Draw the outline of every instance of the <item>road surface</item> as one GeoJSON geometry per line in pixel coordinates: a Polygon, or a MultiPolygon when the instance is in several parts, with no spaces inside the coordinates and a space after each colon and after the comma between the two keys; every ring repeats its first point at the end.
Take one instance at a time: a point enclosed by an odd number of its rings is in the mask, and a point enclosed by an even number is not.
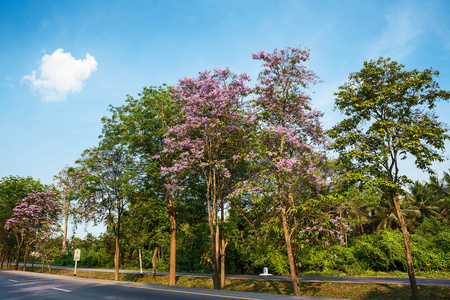
{"type": "Polygon", "coordinates": [[[330,298],[301,297],[253,293],[236,292],[232,291],[189,288],[137,283],[121,282],[56,275],[6,270],[0,270],[0,299],[27,299],[40,300],[61,299],[68,300],[93,299],[98,300],[109,299],[131,299],[136,300],[143,299],[180,300],[210,300],[217,299],[224,300],[228,299],[261,300],[288,300],[301,299],[305,300],[332,299],[330,298]]]}
{"type": "MultiPolygon", "coordinates": [[[[367,283],[390,284],[410,284],[409,278],[374,277],[327,277],[305,276],[299,276],[299,282],[328,282],[351,283],[367,283]]],[[[264,280],[268,279],[282,281],[290,281],[292,280],[290,276],[272,276],[242,275],[226,275],[226,278],[231,279],[241,279],[264,280]]],[[[436,279],[416,278],[417,284],[425,286],[443,286],[450,287],[450,279],[436,279]]],[[[190,273],[177,273],[176,276],[182,276],[203,277],[210,278],[212,274],[190,273]]],[[[114,270],[110,269],[76,268],[80,271],[114,272],[114,270]]],[[[120,270],[120,274],[139,274],[139,271],[129,270],[120,270]]],[[[51,268],[64,269],[68,269],[73,270],[73,267],[51,266],[51,268]]],[[[157,272],[156,275],[169,275],[169,272],[157,272]]],[[[152,274],[152,272],[144,271],[143,274],[152,274]]],[[[31,263],[26,265],[31,267],[31,263]]],[[[22,266],[24,264],[18,264],[22,266]]]]}

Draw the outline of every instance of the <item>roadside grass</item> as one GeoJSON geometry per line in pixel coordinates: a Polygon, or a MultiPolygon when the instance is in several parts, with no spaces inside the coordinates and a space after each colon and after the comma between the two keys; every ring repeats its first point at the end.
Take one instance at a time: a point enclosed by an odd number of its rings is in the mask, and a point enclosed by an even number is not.
{"type": "MultiPolygon", "coordinates": [[[[374,299],[378,300],[391,299],[405,300],[412,298],[410,285],[384,284],[379,284],[369,283],[365,284],[353,283],[334,283],[330,282],[310,283],[303,282],[299,284],[299,296],[322,297],[348,299],[360,299],[365,300],[374,299]]],[[[290,282],[286,282],[273,280],[258,280],[226,279],[226,289],[236,291],[277,294],[292,295],[292,286],[290,282]]],[[[425,300],[450,299],[450,287],[419,286],[420,299],[425,300]]],[[[177,286],[212,289],[213,285],[211,278],[206,278],[186,276],[177,276],[177,286]]],[[[77,270],[77,277],[114,280],[114,273],[106,272],[97,272],[77,270]]],[[[145,283],[152,284],[152,275],[128,274],[119,274],[119,280],[123,281],[145,283]]],[[[73,270],[55,269],[51,269],[51,274],[73,276],[73,270]]],[[[168,285],[169,276],[156,276],[156,284],[168,285]]],[[[41,268],[35,268],[32,271],[41,273],[41,268]]],[[[336,274],[332,274],[323,275],[322,272],[320,276],[337,276],[336,274]]],[[[44,273],[49,273],[48,268],[44,268],[44,273]]],[[[374,276],[388,276],[384,274],[377,274],[374,276]]],[[[305,276],[314,276],[311,274],[301,274],[305,276]]],[[[31,268],[26,269],[31,272],[31,268]]]]}
{"type": "MultiPolygon", "coordinates": [[[[388,272],[367,270],[360,270],[346,273],[341,271],[335,270],[326,270],[322,271],[309,271],[300,273],[299,276],[321,276],[344,277],[383,277],[404,278],[408,278],[407,272],[397,271],[392,271],[388,272]]],[[[444,279],[450,279],[450,273],[445,271],[415,271],[416,278],[444,279]]]]}

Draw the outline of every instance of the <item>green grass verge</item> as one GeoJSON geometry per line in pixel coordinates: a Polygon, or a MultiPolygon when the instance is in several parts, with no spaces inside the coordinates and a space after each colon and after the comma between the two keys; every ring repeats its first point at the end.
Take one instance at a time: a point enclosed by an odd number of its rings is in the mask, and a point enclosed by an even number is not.
{"type": "MultiPolygon", "coordinates": [[[[299,283],[299,295],[304,296],[353,299],[392,299],[407,300],[411,299],[411,290],[409,285],[383,284],[370,284],[342,283],[322,282],[320,283],[299,283]]],[[[226,279],[226,289],[236,291],[277,294],[292,295],[292,286],[290,282],[285,282],[273,280],[248,280],[226,279]]],[[[419,286],[420,299],[427,300],[450,299],[450,287],[441,287],[419,286]]],[[[212,279],[186,276],[177,276],[177,285],[187,287],[213,289],[212,279]]],[[[114,280],[114,273],[106,272],[92,272],[77,270],[77,277],[114,280]]],[[[126,274],[120,274],[119,280],[124,281],[145,283],[152,284],[152,275],[126,274]]],[[[73,276],[73,270],[51,269],[51,274],[73,276]]],[[[156,284],[168,285],[168,276],[156,276],[156,284]]],[[[32,271],[40,273],[42,268],[35,268],[32,271]]],[[[44,273],[49,273],[48,269],[44,267],[44,273]]],[[[31,271],[29,267],[27,271],[31,271]]]]}

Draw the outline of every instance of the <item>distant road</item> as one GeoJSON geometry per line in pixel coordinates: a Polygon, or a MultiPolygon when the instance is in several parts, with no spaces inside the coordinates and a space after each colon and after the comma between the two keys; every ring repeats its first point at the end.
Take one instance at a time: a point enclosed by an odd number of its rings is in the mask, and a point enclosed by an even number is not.
{"type": "Polygon", "coordinates": [[[215,290],[168,286],[151,284],[123,282],[56,275],[8,270],[0,270],[0,299],[6,299],[61,300],[59,299],[70,300],[92,299],[99,300],[121,299],[146,300],[150,299],[173,300],[208,300],[219,299],[223,300],[230,299],[258,300],[289,300],[294,299],[311,300],[326,299],[331,300],[331,298],[300,297],[255,293],[249,293],[221,290],[215,290]]]}
{"type": "MultiPolygon", "coordinates": [[[[389,284],[409,284],[409,278],[375,277],[327,277],[305,276],[299,276],[299,282],[328,282],[351,283],[366,283],[389,284]]],[[[291,281],[291,276],[272,276],[242,275],[226,275],[226,278],[231,279],[241,279],[264,280],[271,279],[269,280],[287,281],[291,281]]],[[[417,284],[424,286],[450,286],[450,279],[432,279],[416,278],[417,284]]],[[[182,276],[201,277],[210,278],[212,274],[192,273],[176,273],[177,276],[182,276]]],[[[110,272],[114,272],[114,270],[110,269],[78,268],[77,270],[87,271],[110,272]]],[[[120,274],[140,274],[140,271],[128,270],[120,270],[120,274]]],[[[68,269],[73,270],[73,267],[51,266],[51,268],[64,269],[68,269]]],[[[169,275],[169,272],[157,272],[156,275],[169,275]]],[[[149,275],[153,272],[143,271],[143,274],[149,275]]],[[[27,266],[32,267],[28,263],[27,266]]]]}

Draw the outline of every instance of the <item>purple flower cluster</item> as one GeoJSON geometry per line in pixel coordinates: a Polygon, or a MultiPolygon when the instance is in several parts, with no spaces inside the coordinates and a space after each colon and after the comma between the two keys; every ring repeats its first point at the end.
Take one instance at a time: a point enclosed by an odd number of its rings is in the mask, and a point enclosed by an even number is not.
{"type": "MultiPolygon", "coordinates": [[[[330,220],[331,224],[331,228],[326,228],[326,225],[324,224],[319,227],[315,225],[313,227],[309,227],[309,226],[304,229],[299,231],[299,234],[307,234],[311,235],[315,232],[319,233],[315,235],[322,236],[322,239],[329,238],[325,241],[325,245],[328,246],[330,245],[330,240],[337,239],[338,244],[343,245],[345,244],[345,231],[350,232],[352,230],[348,224],[348,222],[344,222],[344,218],[338,216],[334,219],[330,220]]],[[[314,222],[314,224],[318,224],[318,222],[314,222]]],[[[307,239],[308,241],[307,243],[311,240],[307,239]]]]}
{"type": "MultiPolygon", "coordinates": [[[[163,152],[180,153],[171,167],[162,168],[163,174],[171,174],[180,175],[186,170],[199,168],[207,172],[214,170],[215,176],[220,176],[224,178],[231,178],[230,169],[239,158],[243,158],[238,147],[230,149],[228,141],[233,137],[240,137],[242,142],[250,142],[251,138],[245,131],[245,126],[254,122],[253,118],[243,111],[243,98],[252,90],[245,85],[249,78],[245,73],[237,76],[226,69],[215,69],[214,72],[208,71],[200,72],[198,78],[185,78],[180,80],[177,86],[173,89],[176,104],[180,107],[182,113],[177,125],[169,129],[166,135],[165,146],[163,152]],[[226,155],[222,155],[226,146],[228,147],[226,155]]],[[[175,184],[170,188],[178,188],[175,184]]]]}
{"type": "Polygon", "coordinates": [[[56,212],[58,209],[58,203],[55,199],[55,193],[51,192],[32,192],[14,207],[12,217],[5,222],[5,230],[10,231],[23,237],[28,235],[35,234],[38,230],[41,234],[39,235],[44,238],[48,236],[49,227],[57,221],[56,212]]]}

